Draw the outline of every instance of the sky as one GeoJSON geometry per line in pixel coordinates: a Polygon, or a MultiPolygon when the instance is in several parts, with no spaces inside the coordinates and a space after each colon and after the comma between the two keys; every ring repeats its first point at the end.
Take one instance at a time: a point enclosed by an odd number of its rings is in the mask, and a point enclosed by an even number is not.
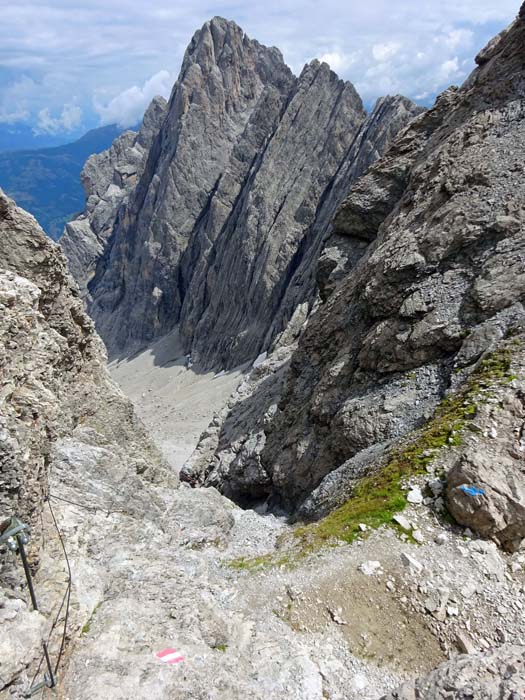
{"type": "Polygon", "coordinates": [[[474,67],[474,55],[517,14],[521,0],[324,0],[266,0],[257,3],[238,0],[180,2],[176,0],[6,0],[0,25],[0,125],[29,125],[34,134],[77,134],[95,126],[117,122],[124,127],[137,124],[153,95],[159,94],[168,97],[181,65],[183,53],[194,32],[209,18],[219,15],[237,22],[252,39],[280,48],[287,63],[297,75],[305,63],[316,57],[326,61],[339,76],[352,81],[368,107],[381,95],[401,93],[425,105],[431,104],[436,94],[452,84],[460,84],[474,67]]]}

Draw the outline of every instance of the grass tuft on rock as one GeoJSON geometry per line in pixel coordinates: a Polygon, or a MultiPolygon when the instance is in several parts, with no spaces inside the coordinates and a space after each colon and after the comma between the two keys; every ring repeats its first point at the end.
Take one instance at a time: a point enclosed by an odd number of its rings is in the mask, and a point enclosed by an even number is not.
{"type": "Polygon", "coordinates": [[[239,571],[260,569],[277,566],[286,566],[290,564],[290,559],[288,555],[271,552],[267,554],[255,557],[241,557],[227,561],[226,566],[231,569],[239,571]]]}
{"type": "Polygon", "coordinates": [[[510,380],[511,352],[507,347],[494,352],[482,360],[468,379],[464,388],[442,400],[438,406],[432,419],[420,429],[412,441],[393,450],[382,467],[365,477],[358,483],[351,498],[345,503],[320,521],[296,529],[295,534],[309,548],[331,540],[340,540],[349,543],[362,534],[358,524],[363,523],[374,530],[384,524],[391,524],[393,516],[403,510],[407,503],[402,484],[408,478],[425,472],[426,466],[432,462],[444,447],[461,445],[461,434],[465,424],[475,416],[480,394],[496,382],[510,380]]]}
{"type": "Polygon", "coordinates": [[[86,622],[81,629],[80,635],[82,636],[86,635],[90,632],[91,626],[91,624],[96,613],[103,601],[99,601],[95,606],[89,618],[86,622]]]}

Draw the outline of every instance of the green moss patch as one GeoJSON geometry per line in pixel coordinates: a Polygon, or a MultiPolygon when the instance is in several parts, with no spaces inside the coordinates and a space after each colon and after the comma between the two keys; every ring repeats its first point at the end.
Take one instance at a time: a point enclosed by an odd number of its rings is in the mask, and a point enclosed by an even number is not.
{"type": "Polygon", "coordinates": [[[358,524],[363,523],[373,530],[385,524],[391,524],[393,516],[403,510],[407,503],[402,484],[408,478],[425,472],[425,467],[432,462],[444,447],[461,445],[461,433],[467,422],[475,417],[480,394],[496,382],[508,381],[510,376],[511,352],[507,347],[493,353],[483,360],[469,378],[464,388],[458,392],[445,398],[438,406],[433,417],[415,436],[409,443],[393,450],[382,467],[362,479],[356,486],[350,499],[319,522],[297,528],[294,534],[309,548],[334,539],[350,543],[358,536],[362,534],[358,524]]]}
{"type": "Polygon", "coordinates": [[[229,568],[240,571],[245,570],[254,570],[274,566],[286,566],[291,563],[288,555],[277,552],[267,554],[255,557],[242,557],[226,562],[226,566],[229,568]]]}
{"type": "Polygon", "coordinates": [[[101,600],[94,608],[89,618],[86,623],[85,623],[81,629],[81,636],[83,636],[89,633],[93,619],[97,611],[103,602],[101,600]]]}

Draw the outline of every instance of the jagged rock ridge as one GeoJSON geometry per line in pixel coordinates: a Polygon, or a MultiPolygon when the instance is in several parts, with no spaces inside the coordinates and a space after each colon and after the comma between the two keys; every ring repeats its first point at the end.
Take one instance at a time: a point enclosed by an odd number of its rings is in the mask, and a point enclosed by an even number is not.
{"type": "MultiPolygon", "coordinates": [[[[517,643],[480,656],[453,658],[444,666],[386,697],[408,699],[418,696],[462,698],[467,691],[488,699],[520,692],[523,685],[523,626],[522,622],[523,554],[499,554],[494,543],[467,537],[457,528],[442,525],[419,501],[408,512],[414,538],[423,531],[428,540],[418,549],[387,527],[370,533],[353,546],[331,548],[299,560],[291,572],[284,566],[247,572],[248,563],[265,561],[285,523],[232,507],[212,489],[175,489],[152,453],[137,461],[146,439],[133,422],[129,405],[101,373],[91,370],[83,351],[99,344],[79,306],[55,248],[44,246],[33,222],[8,203],[3,237],[9,272],[0,274],[2,350],[9,378],[1,400],[7,399],[12,445],[31,456],[31,476],[52,436],[40,432],[43,423],[53,427],[55,408],[67,407],[74,419],[53,449],[52,492],[71,500],[56,507],[71,556],[76,580],[69,633],[77,638],[60,681],[61,691],[72,700],[88,697],[167,697],[177,700],[217,695],[218,700],[245,698],[316,700],[329,696],[371,700],[392,688],[391,658],[407,663],[407,675],[424,672],[457,645],[465,651],[472,645],[465,628],[484,649],[509,639],[517,643]],[[184,652],[184,666],[164,669],[154,654],[166,644],[184,652]],[[435,597],[455,604],[433,618],[435,597]],[[370,664],[352,655],[360,648],[368,658],[380,651],[370,664]],[[86,499],[94,513],[74,505],[86,499]],[[377,573],[365,573],[370,564],[377,573]]],[[[459,386],[485,349],[498,346],[512,361],[475,419],[478,431],[463,446],[484,459],[459,458],[456,482],[449,478],[449,496],[461,507],[457,486],[467,478],[495,488],[490,500],[479,498],[473,517],[493,515],[488,506],[503,498],[507,511],[498,507],[497,516],[515,518],[516,530],[496,521],[495,537],[503,543],[519,541],[522,473],[525,350],[519,308],[504,308],[520,293],[507,255],[505,287],[491,288],[491,300],[506,313],[486,316],[461,343],[460,354],[450,354],[460,372],[441,375],[459,386]],[[501,465],[504,450],[503,483],[494,484],[494,464],[501,465]],[[495,441],[494,422],[504,439],[495,441]]],[[[308,328],[336,311],[338,364],[328,367],[344,393],[350,385],[344,367],[344,344],[355,363],[355,349],[347,340],[353,331],[345,325],[355,299],[348,295],[348,279],[361,274],[376,250],[374,241],[355,264],[344,248],[340,267],[351,271],[333,281],[328,270],[325,309],[302,330],[285,393],[298,409],[298,386],[315,420],[311,365],[324,367],[327,336],[312,337],[308,328]],[[307,350],[315,355],[303,376],[296,362],[307,350]]],[[[45,629],[39,630],[40,615],[28,612],[19,584],[11,579],[0,597],[2,682],[13,699],[23,696],[45,629]]],[[[373,216],[365,217],[362,196],[347,204],[340,228],[349,238],[387,240],[386,226],[377,223],[379,211],[389,212],[401,239],[397,208],[377,187],[373,216]]],[[[518,144],[522,142],[513,117],[516,101],[503,99],[503,119],[494,118],[494,109],[485,110],[492,158],[509,157],[509,129],[518,144]],[[502,129],[492,139],[494,122],[502,129]]],[[[64,581],[55,565],[63,554],[47,529],[39,579],[50,609],[58,607],[64,581]]],[[[402,374],[397,395],[390,392],[383,407],[391,415],[422,399],[410,392],[420,357],[415,353],[409,374],[402,374]]],[[[422,203],[413,167],[403,171],[402,162],[374,172],[390,194],[403,183],[402,172],[409,173],[408,193],[422,203]]],[[[508,199],[508,188],[492,183],[498,228],[510,224],[513,236],[487,237],[495,246],[522,240],[516,216],[499,214],[498,205],[508,199]]],[[[487,68],[500,51],[510,62],[511,87],[516,48],[523,50],[523,34],[518,23],[501,40],[492,56],[483,55],[487,68]]],[[[388,269],[386,294],[400,290],[411,271],[388,269]]],[[[480,264],[480,280],[485,280],[483,244],[466,256],[480,264]]],[[[286,404],[267,411],[265,430],[282,417],[286,404]]],[[[465,143],[461,119],[453,112],[460,134],[444,130],[461,149],[465,143]]],[[[276,351],[295,341],[294,323],[281,335],[276,351]]],[[[323,406],[341,399],[328,382],[323,406]]],[[[410,232],[412,199],[401,197],[410,232]]],[[[339,439],[329,427],[316,435],[325,442],[339,439]]],[[[387,391],[393,374],[388,366],[381,371],[387,391]]],[[[423,394],[434,378],[431,372],[423,373],[423,394]]],[[[450,145],[438,130],[438,150],[450,145]]],[[[459,173],[468,159],[452,159],[459,173]]],[[[308,453],[307,432],[298,456],[308,453]]],[[[521,179],[511,182],[519,198],[521,179]]],[[[436,205],[430,190],[425,206],[436,205]]],[[[326,504],[335,501],[328,485],[326,504]]],[[[95,364],[104,357],[93,350],[95,364]]],[[[395,362],[408,360],[393,353],[395,362]]]]}
{"type": "Polygon", "coordinates": [[[186,52],[178,80],[173,90],[166,118],[151,148],[144,173],[116,227],[90,288],[94,300],[90,310],[110,351],[126,350],[136,344],[143,344],[170,329],[178,321],[185,287],[180,262],[195,226],[210,208],[210,200],[232,156],[236,159],[244,173],[265,142],[283,106],[294,80],[278,49],[269,49],[248,38],[236,24],[217,18],[205,24],[194,36],[186,52]],[[250,119],[262,100],[266,104],[261,116],[270,121],[266,126],[250,119]],[[234,149],[245,132],[244,147],[234,149]]]}
{"type": "Polygon", "coordinates": [[[68,260],[70,270],[79,285],[82,297],[88,297],[87,285],[95,273],[97,263],[103,252],[114,225],[120,207],[126,200],[127,196],[137,183],[142,173],[149,150],[165,115],[167,105],[163,97],[156,97],[151,103],[144,116],[139,132],[127,131],[119,136],[108,150],[91,156],[87,160],[81,173],[81,180],[86,196],[86,204],[85,211],[66,225],[60,244],[68,260]]]}
{"type": "Polygon", "coordinates": [[[308,326],[294,359],[281,410],[270,433],[264,461],[270,466],[274,490],[287,501],[298,503],[317,487],[325,475],[370,446],[395,439],[424,420],[450,383],[453,368],[469,368],[498,338],[523,321],[524,281],[519,261],[524,247],[523,168],[519,154],[523,147],[523,71],[525,24],[519,19],[482,57],[480,66],[460,90],[449,90],[439,98],[434,108],[417,119],[384,158],[356,185],[335,220],[338,230],[360,240],[373,240],[364,258],[308,326]]]}
{"type": "MultiPolygon", "coordinates": [[[[162,335],[178,323],[185,348],[203,366],[231,367],[254,358],[282,331],[299,303],[314,302],[317,257],[332,216],[354,180],[385,150],[391,139],[420,109],[404,97],[383,98],[368,118],[352,85],[339,80],[327,65],[314,60],[294,79],[277,49],[269,49],[247,38],[236,24],[216,17],[196,33],[190,44],[161,129],[150,150],[143,176],[116,220],[103,258],[99,260],[90,288],[90,311],[111,353],[125,353],[162,335]]],[[[65,251],[73,262],[73,271],[82,284],[89,276],[76,265],[83,245],[79,235],[65,251]]]]}
{"type": "Polygon", "coordinates": [[[306,67],[299,79],[298,97],[294,97],[285,113],[257,171],[233,214],[211,253],[214,257],[208,262],[205,282],[195,274],[186,296],[181,319],[181,330],[191,342],[192,353],[207,365],[232,366],[254,357],[269,347],[276,335],[284,330],[295,309],[304,302],[313,303],[316,293],[314,280],[319,250],[331,224],[331,218],[352,183],[386,147],[392,137],[420,110],[405,98],[384,98],[358,128],[350,100],[355,95],[348,85],[337,81],[326,65],[315,65],[316,78],[307,92],[301,89],[305,79],[311,80],[312,66],[306,67]],[[191,313],[202,294],[208,294],[207,304],[199,314],[191,313]],[[342,91],[341,96],[333,90],[334,81],[342,91]],[[323,105],[323,111],[316,107],[314,98],[323,105]],[[300,108],[304,120],[294,114],[300,108]],[[343,111],[341,106],[346,98],[348,105],[343,111]],[[240,251],[241,263],[233,251],[240,251]]]}

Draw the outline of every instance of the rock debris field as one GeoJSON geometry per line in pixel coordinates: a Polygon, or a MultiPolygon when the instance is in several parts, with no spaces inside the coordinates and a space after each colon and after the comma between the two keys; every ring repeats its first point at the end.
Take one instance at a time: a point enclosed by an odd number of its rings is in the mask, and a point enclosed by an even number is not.
{"type": "Polygon", "coordinates": [[[197,368],[192,367],[190,358],[182,350],[176,330],[157,342],[150,348],[131,358],[112,362],[110,366],[111,375],[133,402],[138,415],[143,421],[168,462],[178,470],[190,456],[201,434],[207,427],[214,413],[219,412],[226,400],[240,382],[242,375],[240,370],[233,370],[227,373],[197,372],[197,368]]]}
{"type": "MultiPolygon", "coordinates": [[[[437,463],[425,475],[406,482],[408,507],[394,519],[395,527],[372,532],[363,524],[360,537],[353,543],[306,554],[294,541],[294,530],[281,518],[240,509],[211,489],[190,489],[185,483],[173,498],[163,525],[169,524],[169,541],[178,545],[176,557],[165,555],[173,564],[157,578],[167,535],[155,547],[155,561],[149,549],[144,552],[151,565],[134,564],[141,572],[142,602],[129,600],[131,611],[110,612],[111,606],[102,604],[95,613],[91,632],[82,641],[91,664],[84,670],[77,660],[74,664],[75,683],[93,683],[97,661],[104,667],[106,653],[96,632],[98,618],[105,627],[104,615],[126,617],[126,637],[140,635],[144,658],[135,653],[136,643],[122,642],[117,666],[124,676],[126,654],[132,653],[134,673],[117,697],[125,697],[137,683],[166,688],[167,697],[224,698],[243,697],[299,698],[378,699],[415,676],[421,676],[449,658],[468,653],[474,661],[479,653],[506,644],[525,644],[523,604],[525,589],[525,554],[504,554],[495,543],[477,538],[467,529],[447,524],[439,514],[446,486],[437,463]],[[167,669],[149,655],[162,646],[178,650],[185,660],[167,669]],[[149,595],[154,599],[146,608],[154,611],[155,625],[143,612],[135,619],[149,595]],[[214,678],[213,688],[206,687],[210,667],[214,678]]],[[[199,403],[185,405],[186,417],[175,421],[169,413],[152,428],[172,441],[187,439],[184,420],[191,426],[205,422],[219,402],[214,375],[192,377],[193,367],[169,370],[183,386],[199,382],[199,403]]],[[[141,389],[147,389],[149,406],[158,406],[167,378],[164,369],[146,368],[141,378],[133,361],[113,369],[113,376],[124,383],[124,370],[134,382],[137,409],[148,422],[141,389]]],[[[228,379],[228,385],[240,382],[237,376],[228,379]]]]}

